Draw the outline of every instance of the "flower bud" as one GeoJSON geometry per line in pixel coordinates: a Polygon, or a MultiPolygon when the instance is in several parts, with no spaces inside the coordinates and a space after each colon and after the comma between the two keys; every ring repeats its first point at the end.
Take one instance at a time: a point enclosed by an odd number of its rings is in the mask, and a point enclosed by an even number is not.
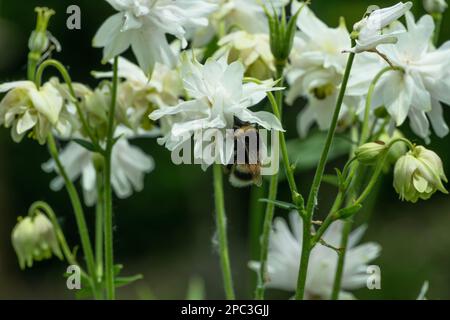
{"type": "Polygon", "coordinates": [[[394,174],[394,187],[401,199],[415,203],[420,199],[427,200],[438,190],[444,193],[448,193],[441,181],[448,182],[444,172],[442,162],[437,154],[419,145],[399,159],[395,165],[394,174]]]}
{"type": "Polygon", "coordinates": [[[265,6],[264,9],[269,22],[269,29],[271,50],[277,64],[283,66],[286,62],[292,50],[296,28],[297,19],[306,3],[303,3],[298,7],[289,20],[286,17],[286,12],[284,7],[281,12],[281,17],[279,17],[278,13],[274,8],[272,14],[269,11],[265,6]]]}
{"type": "Polygon", "coordinates": [[[18,257],[20,267],[23,269],[26,267],[32,267],[33,261],[39,261],[51,258],[53,252],[58,258],[63,259],[55,231],[53,225],[45,215],[39,212],[32,217],[29,216],[19,220],[12,232],[12,243],[18,257]]]}
{"type": "Polygon", "coordinates": [[[424,0],[423,3],[423,5],[426,11],[430,14],[441,14],[447,9],[448,5],[445,0],[424,0]]]}
{"type": "Polygon", "coordinates": [[[363,164],[367,165],[371,165],[376,163],[379,158],[379,157],[386,149],[386,145],[385,143],[381,141],[376,141],[378,142],[372,142],[364,144],[358,148],[355,152],[355,155],[358,161],[363,164]]]}
{"type": "Polygon", "coordinates": [[[36,8],[35,10],[37,13],[37,21],[35,30],[32,33],[29,39],[28,45],[31,52],[35,52],[41,54],[45,52],[49,46],[50,41],[47,33],[47,29],[49,21],[51,17],[55,13],[53,10],[46,8],[36,8]]]}

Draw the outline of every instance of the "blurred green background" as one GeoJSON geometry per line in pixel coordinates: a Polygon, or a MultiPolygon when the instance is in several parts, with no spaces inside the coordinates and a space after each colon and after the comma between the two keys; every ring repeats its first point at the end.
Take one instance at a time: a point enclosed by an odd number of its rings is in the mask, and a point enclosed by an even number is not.
{"type": "MultiPolygon", "coordinates": [[[[213,204],[211,174],[193,166],[174,166],[170,160],[170,154],[153,140],[147,139],[135,142],[146,152],[154,157],[157,169],[146,177],[145,190],[124,201],[115,201],[115,260],[125,265],[124,274],[143,273],[144,280],[119,290],[118,298],[129,299],[142,298],[181,299],[185,297],[189,280],[194,275],[205,280],[207,298],[223,298],[218,257],[212,245],[214,234],[213,204]]],[[[356,292],[357,297],[363,299],[415,299],[424,281],[430,280],[429,299],[450,299],[450,198],[437,193],[431,200],[413,205],[400,202],[392,187],[392,176],[387,176],[380,183],[380,191],[370,218],[370,226],[364,240],[379,242],[383,248],[382,255],[376,262],[382,269],[382,290],[374,291],[363,289],[356,292]]],[[[65,265],[56,259],[38,263],[31,269],[20,271],[10,240],[10,233],[19,215],[25,215],[30,204],[41,199],[50,203],[57,213],[70,244],[78,243],[75,221],[65,192],[52,193],[47,186],[52,177],[41,170],[41,164],[49,158],[46,148],[26,139],[20,144],[12,143],[8,130],[1,128],[0,133],[0,299],[39,298],[71,299],[74,294],[67,290],[63,276],[65,265]]],[[[101,69],[101,50],[91,48],[91,41],[97,29],[114,10],[104,1],[28,0],[24,1],[0,0],[0,82],[22,79],[26,73],[27,39],[35,24],[34,6],[45,6],[54,8],[58,14],[51,21],[50,30],[61,43],[64,51],[53,56],[68,66],[74,81],[96,84],[89,75],[91,70],[101,69]],[[80,5],[82,13],[82,30],[67,30],[66,25],[66,8],[72,4],[80,5]]],[[[250,258],[248,212],[250,189],[234,189],[226,185],[226,195],[233,274],[240,298],[250,298],[252,273],[247,269],[247,262],[250,258]]],[[[396,0],[314,0],[312,6],[318,16],[330,25],[337,25],[340,16],[345,16],[349,27],[358,20],[370,4],[385,6],[395,4],[396,0]]],[[[446,173],[450,172],[449,136],[445,139],[434,139],[430,147],[441,155],[446,165],[446,173]]],[[[334,191],[331,187],[324,186],[321,191],[319,217],[325,213],[334,191]]],[[[291,138],[295,138],[295,119],[300,106],[287,108],[291,138]]],[[[444,17],[441,40],[450,39],[450,18],[444,17]]],[[[302,190],[306,190],[313,173],[304,171],[299,177],[302,190]]],[[[415,16],[423,14],[421,2],[416,0],[414,10],[415,16]]],[[[288,298],[289,294],[271,291],[269,296],[275,298],[288,298]]],[[[94,211],[89,209],[87,219],[92,227],[94,219],[94,211]]],[[[282,199],[288,195],[287,186],[283,184],[280,193],[282,199]]],[[[332,173],[333,165],[327,170],[332,173]]],[[[450,111],[446,109],[447,119],[450,111]]]]}

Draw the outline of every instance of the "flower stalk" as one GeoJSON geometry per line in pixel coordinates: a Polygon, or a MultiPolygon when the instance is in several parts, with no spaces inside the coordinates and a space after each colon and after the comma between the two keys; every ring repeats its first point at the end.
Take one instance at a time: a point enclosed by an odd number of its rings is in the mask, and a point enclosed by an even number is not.
{"type": "Polygon", "coordinates": [[[73,183],[68,176],[60,160],[55,140],[52,134],[49,134],[47,143],[50,154],[54,160],[58,168],[59,173],[63,177],[67,191],[69,195],[74,211],[83,250],[87,265],[88,272],[92,280],[94,297],[98,298],[98,294],[96,278],[96,273],[94,256],[83,209],[78,193],[73,183]]]}
{"type": "Polygon", "coordinates": [[[313,213],[316,203],[319,190],[322,180],[331,147],[334,137],[344,97],[355,56],[355,53],[350,53],[348,59],[343,80],[337,101],[330,127],[328,131],[326,140],[313,181],[306,207],[306,210],[303,215],[303,239],[297,288],[295,296],[295,299],[302,300],[304,296],[309,259],[311,249],[311,230],[313,213]]]}
{"type": "Polygon", "coordinates": [[[106,298],[109,300],[115,300],[114,268],[113,243],[113,223],[112,200],[111,173],[111,156],[114,143],[115,113],[117,97],[118,81],[118,57],[115,56],[113,66],[113,74],[111,98],[111,104],[109,112],[109,119],[108,124],[106,146],[103,154],[104,158],[104,184],[103,188],[104,192],[104,230],[105,270],[105,276],[106,298]]]}
{"type": "Polygon", "coordinates": [[[214,164],[213,167],[214,193],[215,202],[216,220],[219,251],[222,274],[224,287],[227,300],[234,300],[235,296],[231,271],[228,246],[227,227],[227,223],[224,199],[223,182],[222,169],[220,164],[214,164]]]}

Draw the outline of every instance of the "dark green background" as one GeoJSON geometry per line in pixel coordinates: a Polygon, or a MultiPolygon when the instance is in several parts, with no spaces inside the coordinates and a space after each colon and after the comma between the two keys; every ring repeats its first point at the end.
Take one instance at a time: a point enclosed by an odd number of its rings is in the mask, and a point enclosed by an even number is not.
{"type": "MultiPolygon", "coordinates": [[[[155,158],[157,169],[146,177],[145,190],[125,201],[115,201],[115,235],[116,261],[125,264],[124,274],[144,273],[143,281],[119,291],[119,298],[184,298],[190,277],[196,275],[205,279],[207,298],[223,298],[217,254],[211,245],[214,233],[212,186],[210,172],[203,173],[199,168],[191,166],[178,167],[171,164],[169,152],[156,144],[155,140],[144,139],[137,142],[146,152],[155,158]]],[[[415,299],[423,282],[430,280],[429,298],[446,299],[450,297],[450,199],[438,193],[431,200],[414,205],[400,202],[392,187],[392,176],[387,176],[382,183],[370,222],[370,227],[364,239],[379,242],[383,247],[382,255],[376,262],[382,269],[382,290],[374,291],[363,289],[356,292],[358,298],[415,299]]],[[[75,245],[78,241],[74,220],[65,191],[53,193],[47,187],[52,177],[41,170],[41,164],[49,158],[46,149],[31,141],[25,140],[20,144],[12,144],[8,131],[2,128],[0,132],[0,298],[72,298],[73,294],[66,289],[63,276],[65,265],[55,259],[38,263],[30,270],[20,271],[10,240],[10,233],[19,215],[25,215],[28,207],[33,201],[42,199],[49,202],[57,212],[70,243],[75,245]]],[[[101,50],[91,48],[91,40],[99,26],[113,11],[105,1],[19,0],[0,0],[0,82],[24,78],[26,71],[27,39],[35,24],[34,6],[46,6],[54,8],[58,14],[51,21],[50,30],[62,44],[63,51],[53,56],[69,67],[73,80],[94,84],[89,71],[101,69],[101,50]],[[77,3],[82,9],[82,30],[66,30],[66,7],[77,3]]],[[[238,289],[238,297],[248,298],[251,275],[246,266],[249,259],[248,234],[248,208],[249,190],[239,190],[226,186],[226,195],[233,271],[238,289]]],[[[330,25],[337,25],[340,16],[345,16],[349,27],[358,20],[369,4],[392,5],[397,1],[313,0],[313,7],[318,16],[330,25]]],[[[449,138],[439,140],[434,138],[430,147],[440,153],[446,165],[446,172],[450,172],[449,138]]],[[[335,190],[325,185],[321,191],[319,216],[325,212],[335,190]]],[[[288,129],[295,138],[295,118],[301,106],[287,109],[288,129]]],[[[307,190],[312,172],[306,172],[299,176],[302,190],[307,190]]],[[[450,20],[445,16],[441,40],[450,39],[450,20]]],[[[422,14],[421,1],[415,1],[415,15],[422,14]]],[[[286,294],[272,291],[271,297],[286,298],[286,294]]],[[[284,184],[280,193],[283,200],[289,194],[284,184]]],[[[93,210],[87,210],[89,224],[93,224],[93,210]]]]}

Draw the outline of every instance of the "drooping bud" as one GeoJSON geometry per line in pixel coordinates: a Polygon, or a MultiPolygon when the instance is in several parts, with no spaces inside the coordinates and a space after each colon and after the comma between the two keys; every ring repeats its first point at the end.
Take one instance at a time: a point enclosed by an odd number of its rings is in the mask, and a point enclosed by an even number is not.
{"type": "Polygon", "coordinates": [[[382,141],[378,141],[376,142],[372,142],[364,144],[358,148],[355,152],[355,155],[358,161],[363,164],[367,165],[371,165],[375,164],[378,160],[381,154],[385,151],[387,147],[385,143],[382,141]]]}
{"type": "Polygon", "coordinates": [[[448,7],[448,5],[445,0],[424,0],[423,3],[423,5],[426,11],[430,14],[442,14],[448,7]]]}
{"type": "Polygon", "coordinates": [[[50,221],[44,214],[38,212],[33,216],[28,216],[24,218],[20,218],[19,221],[12,232],[12,243],[18,258],[21,269],[25,269],[25,267],[32,267],[34,261],[39,261],[51,258],[52,253],[62,260],[63,256],[61,252],[53,224],[50,221]]]}
{"type": "Polygon", "coordinates": [[[401,199],[415,203],[420,199],[428,200],[437,190],[447,194],[448,192],[441,181],[448,182],[444,172],[442,162],[440,158],[435,152],[428,150],[422,146],[418,146],[399,159],[395,165],[394,174],[394,187],[401,199]]]}

